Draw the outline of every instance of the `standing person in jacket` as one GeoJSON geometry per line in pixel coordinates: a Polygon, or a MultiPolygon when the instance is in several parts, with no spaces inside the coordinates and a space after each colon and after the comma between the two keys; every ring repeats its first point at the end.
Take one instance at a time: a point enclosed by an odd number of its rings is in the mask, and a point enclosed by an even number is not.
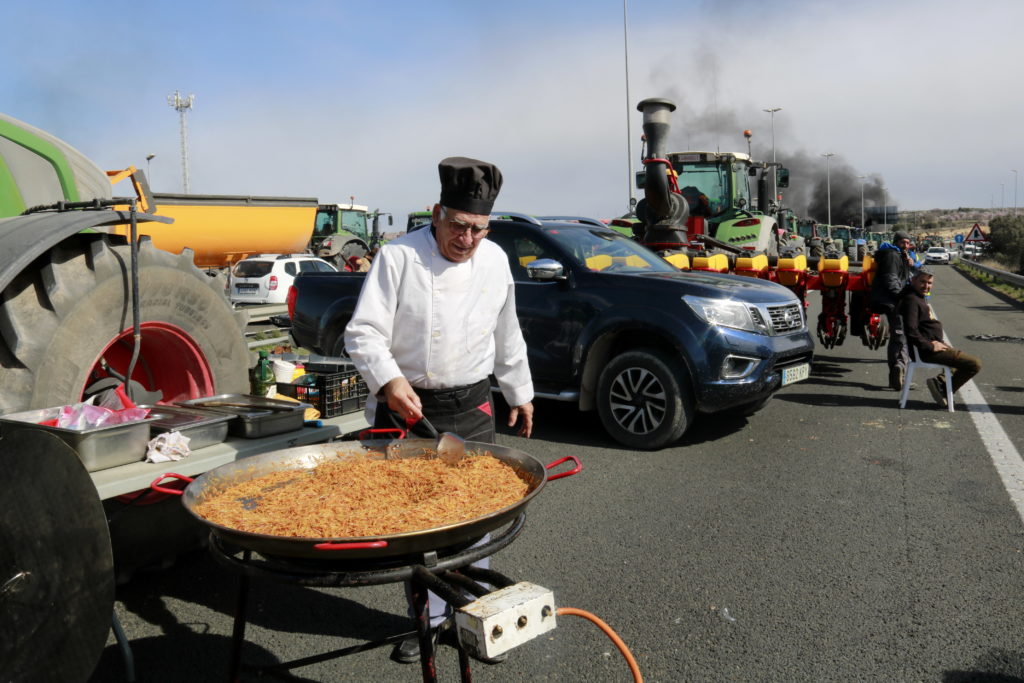
{"type": "Polygon", "coordinates": [[[908,359],[904,329],[898,308],[901,294],[910,281],[910,277],[916,261],[911,251],[912,241],[910,235],[903,231],[895,231],[893,243],[883,242],[874,255],[877,266],[871,289],[871,308],[873,312],[886,315],[889,329],[889,340],[887,348],[887,358],[889,370],[889,386],[896,391],[901,391],[908,359]]]}
{"type": "MultiPolygon", "coordinates": [[[[900,309],[908,342],[914,346],[920,359],[925,362],[943,365],[953,368],[952,389],[954,393],[981,370],[980,359],[945,344],[942,324],[935,316],[926,298],[930,294],[934,279],[933,273],[925,266],[916,271],[902,297],[900,309]]],[[[936,403],[943,408],[948,407],[943,375],[927,379],[926,383],[936,403]]]]}
{"type": "MultiPolygon", "coordinates": [[[[431,228],[409,233],[381,247],[366,278],[352,318],[345,331],[346,348],[371,392],[366,409],[367,420],[377,428],[405,427],[425,418],[440,432],[452,432],[472,441],[495,442],[495,428],[489,376],[493,374],[510,408],[509,427],[519,422],[519,435],[528,438],[532,433],[534,393],[525,345],[516,313],[514,283],[505,253],[496,243],[485,240],[491,210],[503,182],[499,169],[490,163],[462,157],[443,159],[438,166],[441,185],[440,201],[433,206],[431,228]]],[[[419,643],[415,637],[399,644],[393,656],[400,661],[413,662],[419,657],[419,643]]],[[[430,609],[432,627],[444,620],[447,604],[431,593],[430,609]]]]}

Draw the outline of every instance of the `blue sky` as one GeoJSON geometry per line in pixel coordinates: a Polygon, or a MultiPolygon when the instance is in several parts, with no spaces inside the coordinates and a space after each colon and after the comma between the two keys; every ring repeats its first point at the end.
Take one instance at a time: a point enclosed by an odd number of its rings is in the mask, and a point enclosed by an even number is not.
{"type": "Polygon", "coordinates": [[[535,213],[584,214],[608,219],[628,208],[627,110],[631,117],[634,165],[639,154],[640,116],[634,105],[645,97],[668,97],[680,105],[673,118],[672,147],[746,151],[742,129],[752,129],[754,156],[771,157],[770,108],[783,107],[775,116],[776,156],[794,169],[790,198],[798,207],[823,186],[824,152],[831,152],[832,198],[859,193],[859,173],[885,187],[889,201],[909,209],[1013,204],[1014,167],[1024,171],[1024,95],[1014,77],[1024,59],[1017,33],[1024,22],[1024,4],[1016,0],[930,1],[789,2],[629,0],[629,106],[625,100],[622,0],[482,2],[207,1],[81,3],[10,0],[5,5],[5,38],[0,47],[0,110],[63,138],[105,168],[143,167],[149,153],[154,190],[181,191],[178,115],[165,100],[175,90],[197,96],[188,120],[191,191],[198,193],[311,196],[327,202],[355,201],[400,215],[433,204],[438,194],[436,162],[448,155],[474,156],[497,163],[506,177],[498,208],[535,213]]]}

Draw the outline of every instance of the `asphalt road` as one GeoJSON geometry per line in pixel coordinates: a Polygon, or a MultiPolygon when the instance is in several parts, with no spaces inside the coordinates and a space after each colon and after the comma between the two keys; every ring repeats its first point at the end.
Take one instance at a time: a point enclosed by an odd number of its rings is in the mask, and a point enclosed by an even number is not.
{"type": "MultiPolygon", "coordinates": [[[[679,445],[657,452],[627,452],[609,441],[596,415],[581,415],[563,403],[538,403],[536,436],[528,441],[503,433],[498,442],[527,451],[546,462],[570,453],[582,458],[583,473],[551,483],[530,506],[523,535],[494,558],[495,569],[554,590],[558,605],[583,608],[600,616],[628,642],[647,681],[1024,681],[1024,527],[986,450],[970,412],[991,412],[1018,453],[1024,453],[1024,311],[975,286],[951,269],[940,268],[933,303],[952,341],[984,359],[976,385],[988,406],[958,404],[954,414],[935,409],[921,377],[905,411],[897,408],[897,394],[887,389],[883,351],[871,352],[856,339],[817,355],[810,380],[783,389],[763,410],[749,419],[701,416],[679,445]],[[1002,341],[968,341],[975,334],[992,335],[1002,341]]],[[[237,578],[200,552],[180,558],[171,569],[140,574],[119,589],[116,610],[131,642],[140,682],[225,680],[237,578]]],[[[311,589],[254,581],[244,658],[249,663],[266,664],[298,658],[407,630],[402,589],[396,585],[343,589],[311,589]]],[[[560,616],[557,630],[516,650],[503,665],[473,667],[474,681],[629,681],[628,669],[605,636],[582,619],[560,616]]],[[[420,681],[418,666],[392,663],[387,647],[298,669],[294,681],[420,681]]],[[[112,637],[92,681],[124,681],[121,658],[112,637]]],[[[440,681],[459,681],[454,650],[442,647],[438,663],[440,681]]]]}

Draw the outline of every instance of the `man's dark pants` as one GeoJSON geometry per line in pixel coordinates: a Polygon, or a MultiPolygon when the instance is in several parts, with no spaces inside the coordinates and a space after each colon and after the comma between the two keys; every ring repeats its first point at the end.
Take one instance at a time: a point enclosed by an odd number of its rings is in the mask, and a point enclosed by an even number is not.
{"type": "Polygon", "coordinates": [[[981,364],[979,359],[960,350],[951,348],[943,351],[923,353],[920,354],[921,360],[928,363],[933,363],[947,366],[953,369],[952,380],[952,389],[954,393],[981,370],[981,364]]]}
{"type": "Polygon", "coordinates": [[[899,368],[904,374],[909,360],[903,321],[898,311],[885,312],[888,324],[890,337],[887,347],[887,358],[890,371],[899,368]]]}

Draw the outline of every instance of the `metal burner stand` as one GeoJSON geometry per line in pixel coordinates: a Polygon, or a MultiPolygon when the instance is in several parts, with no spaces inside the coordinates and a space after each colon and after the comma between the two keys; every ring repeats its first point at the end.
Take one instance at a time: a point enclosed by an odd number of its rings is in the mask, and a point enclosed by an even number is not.
{"type": "MultiPolygon", "coordinates": [[[[223,566],[239,573],[239,590],[233,628],[229,681],[238,681],[242,666],[241,653],[246,623],[250,577],[263,578],[282,583],[314,587],[353,587],[410,581],[416,630],[390,636],[383,639],[264,667],[245,666],[247,670],[283,677],[292,669],[400,642],[413,635],[419,635],[422,677],[425,683],[436,683],[435,648],[427,611],[428,588],[458,607],[470,603],[462,591],[481,596],[491,591],[477,582],[484,581],[498,587],[513,585],[513,581],[497,572],[471,567],[472,563],[494,554],[511,543],[523,529],[526,517],[523,512],[506,529],[495,532],[487,543],[473,547],[425,552],[414,557],[399,558],[399,564],[390,565],[370,560],[344,562],[261,556],[245,549],[228,548],[215,533],[211,533],[209,549],[215,560],[223,566]]],[[[456,637],[453,643],[458,651],[462,682],[468,683],[472,680],[468,654],[456,637]]]]}

